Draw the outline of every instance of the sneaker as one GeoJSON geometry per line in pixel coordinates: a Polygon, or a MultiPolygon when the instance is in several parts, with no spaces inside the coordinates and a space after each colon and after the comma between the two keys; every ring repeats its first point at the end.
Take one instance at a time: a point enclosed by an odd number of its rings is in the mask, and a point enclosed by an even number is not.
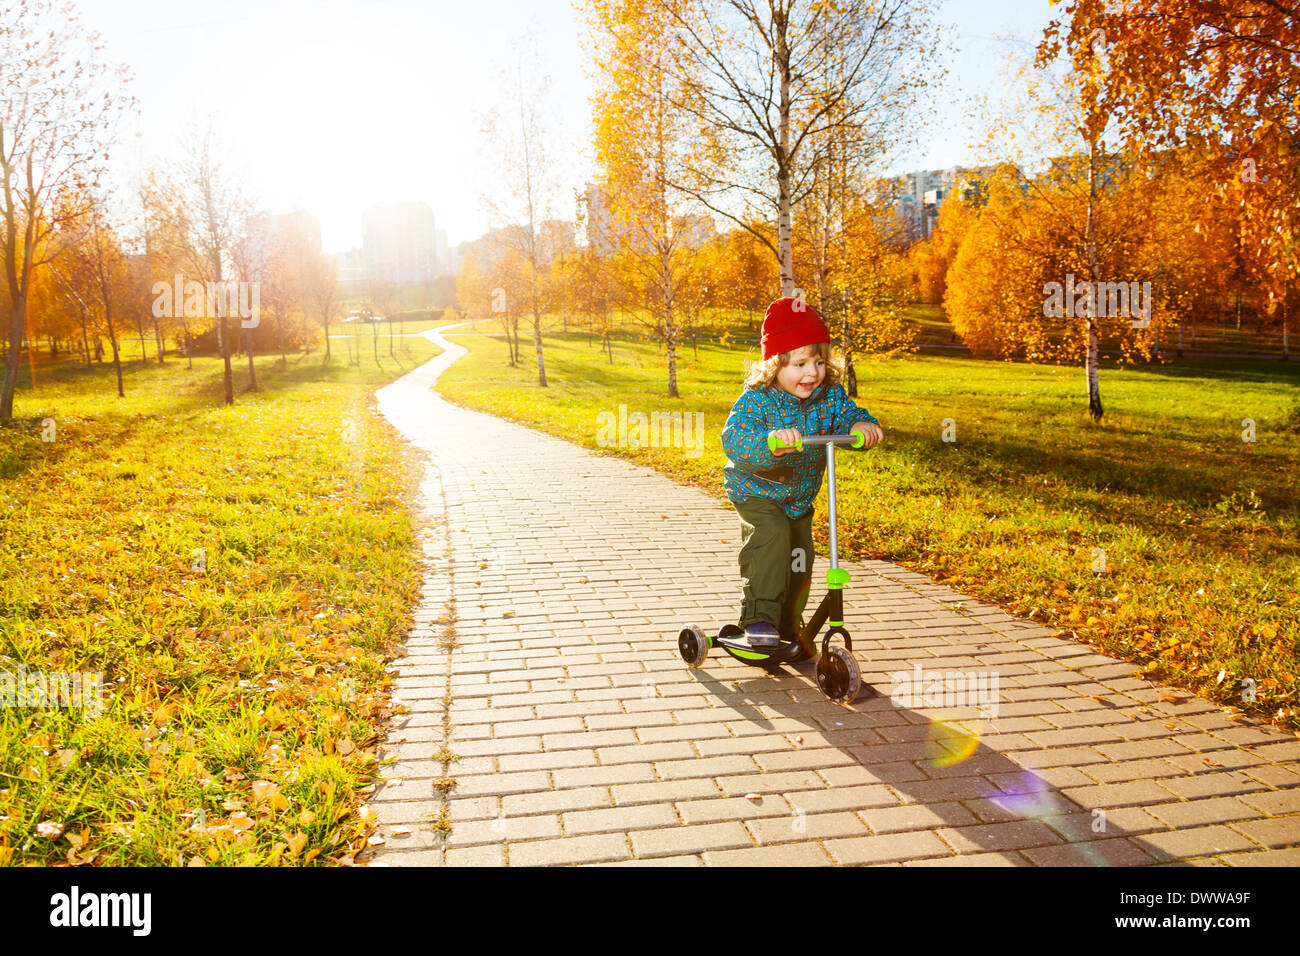
{"type": "Polygon", "coordinates": [[[780,635],[777,627],[767,622],[759,621],[751,624],[746,628],[745,635],[748,643],[755,647],[777,647],[780,643],[780,635]]]}

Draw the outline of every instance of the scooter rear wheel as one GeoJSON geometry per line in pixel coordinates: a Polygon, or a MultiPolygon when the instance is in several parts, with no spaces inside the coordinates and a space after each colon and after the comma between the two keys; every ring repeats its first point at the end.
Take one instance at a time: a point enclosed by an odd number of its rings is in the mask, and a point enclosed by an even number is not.
{"type": "Polygon", "coordinates": [[[819,689],[828,700],[845,705],[852,703],[859,693],[861,686],[861,678],[858,666],[851,653],[845,648],[836,646],[828,649],[817,661],[815,675],[819,689]]]}
{"type": "Polygon", "coordinates": [[[680,657],[691,667],[700,667],[707,657],[709,648],[709,642],[700,629],[694,625],[688,625],[680,631],[677,644],[680,657]]]}

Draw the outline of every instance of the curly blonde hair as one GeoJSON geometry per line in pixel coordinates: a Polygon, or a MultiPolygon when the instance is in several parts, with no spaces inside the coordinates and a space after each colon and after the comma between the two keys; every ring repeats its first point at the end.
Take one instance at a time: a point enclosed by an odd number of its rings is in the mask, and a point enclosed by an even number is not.
{"type": "MultiPolygon", "coordinates": [[[[780,369],[789,364],[792,352],[788,351],[767,359],[751,363],[744,380],[745,386],[753,388],[767,388],[775,382],[780,369]]],[[[811,345],[815,356],[825,361],[826,365],[823,384],[830,388],[839,382],[842,372],[833,355],[831,342],[820,342],[811,345]]]]}

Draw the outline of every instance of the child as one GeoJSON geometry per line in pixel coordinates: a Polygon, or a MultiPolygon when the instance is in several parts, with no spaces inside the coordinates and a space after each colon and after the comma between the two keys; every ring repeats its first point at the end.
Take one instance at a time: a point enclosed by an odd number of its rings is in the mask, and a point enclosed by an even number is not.
{"type": "Polygon", "coordinates": [[[776,647],[782,634],[793,638],[800,628],[811,581],[813,505],[825,470],[826,446],[808,446],[804,451],[768,449],[768,434],[774,431],[783,444],[794,444],[802,435],[863,433],[866,449],[878,444],[885,437],[876,419],[851,401],[839,382],[840,370],[830,362],[830,334],[818,313],[800,300],[781,297],[767,308],[762,327],[762,361],[753,363],[746,378],[746,388],[733,406],[721,436],[728,463],[724,470],[724,487],[741,520],[742,544],[739,556],[744,601],[739,623],[752,647],[776,647]]]}

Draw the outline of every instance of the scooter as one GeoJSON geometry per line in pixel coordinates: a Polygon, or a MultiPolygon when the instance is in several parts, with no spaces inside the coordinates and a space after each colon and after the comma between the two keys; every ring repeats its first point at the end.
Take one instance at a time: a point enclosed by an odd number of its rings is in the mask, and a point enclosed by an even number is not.
{"type": "Polygon", "coordinates": [[[684,625],[679,634],[677,644],[680,657],[691,667],[701,667],[712,647],[719,647],[741,662],[776,673],[782,664],[794,664],[816,656],[815,675],[818,688],[829,701],[846,705],[856,698],[861,688],[860,670],[852,654],[851,638],[843,622],[843,588],[850,580],[849,572],[839,567],[837,551],[835,445],[861,448],[866,442],[863,434],[802,436],[794,445],[787,445],[770,432],[768,439],[769,449],[793,448],[801,451],[807,445],[827,445],[827,469],[829,512],[830,566],[827,572],[827,591],[813,616],[801,633],[783,636],[777,647],[757,648],[746,642],[743,629],[736,624],[723,625],[715,637],[708,637],[694,624],[684,625]],[[821,642],[820,654],[816,649],[817,635],[826,622],[830,625],[821,642]],[[843,646],[830,644],[836,636],[843,638],[843,646]]]}

